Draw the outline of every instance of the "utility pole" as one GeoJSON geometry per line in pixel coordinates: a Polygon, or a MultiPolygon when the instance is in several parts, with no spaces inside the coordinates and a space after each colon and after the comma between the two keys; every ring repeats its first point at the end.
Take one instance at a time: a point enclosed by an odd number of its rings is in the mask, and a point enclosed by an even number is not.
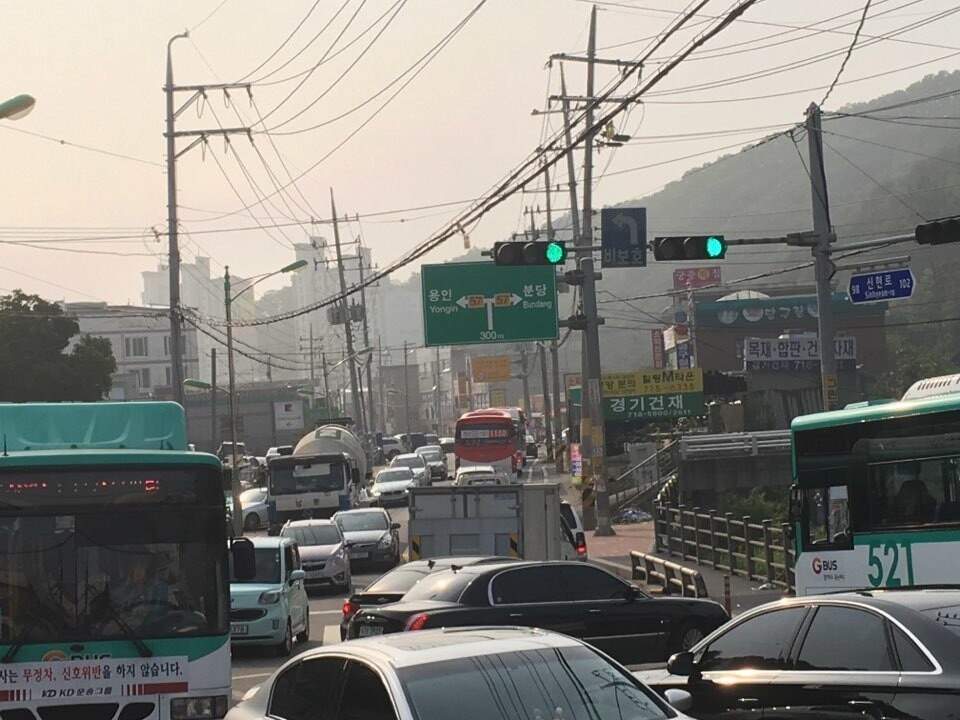
{"type": "Polygon", "coordinates": [[[554,444],[552,414],[552,404],[549,389],[546,356],[546,343],[538,343],[538,351],[541,374],[541,381],[543,392],[543,409],[547,449],[547,460],[554,458],[554,444]]]}
{"type": "MultiPolygon", "coordinates": [[[[403,348],[404,385],[405,420],[406,429],[405,430],[409,441],[411,432],[410,423],[409,385],[408,365],[407,354],[407,341],[404,341],[403,348]]],[[[411,441],[409,445],[413,445],[411,441]]]]}
{"type": "Polygon", "coordinates": [[[331,208],[333,220],[336,252],[341,293],[343,297],[342,304],[344,313],[347,360],[349,369],[350,383],[355,426],[359,425],[359,430],[363,432],[362,421],[362,416],[357,378],[356,359],[354,355],[352,332],[352,325],[346,298],[346,283],[336,210],[333,190],[332,187],[330,191],[331,199],[331,208]]]}
{"type": "Polygon", "coordinates": [[[325,352],[322,352],[321,359],[322,374],[324,389],[324,396],[325,400],[324,404],[327,418],[331,418],[330,407],[330,402],[329,383],[326,356],[325,352]]]}
{"type": "MultiPolygon", "coordinates": [[[[361,286],[361,305],[363,312],[363,329],[364,347],[367,348],[371,347],[370,342],[368,318],[368,310],[366,300],[366,293],[364,284],[364,263],[363,250],[362,246],[358,245],[358,258],[359,274],[361,286]]],[[[366,364],[366,379],[368,391],[367,414],[367,426],[369,431],[374,431],[377,426],[374,404],[372,377],[372,363],[369,357],[366,364]]]]}
{"type": "Polygon", "coordinates": [[[217,435],[218,426],[217,405],[217,361],[216,348],[211,348],[211,453],[216,453],[218,448],[217,435]]]}
{"type": "MultiPolygon", "coordinates": [[[[591,252],[580,257],[580,269],[583,274],[582,296],[586,327],[584,335],[586,350],[586,370],[581,387],[582,407],[582,416],[587,422],[581,422],[581,436],[583,463],[584,467],[590,466],[596,497],[597,525],[595,536],[609,536],[614,534],[611,523],[604,458],[605,449],[604,428],[600,390],[601,368],[599,348],[599,321],[596,302],[596,278],[593,256],[591,252]]],[[[589,131],[585,139],[585,160],[583,180],[583,229],[581,239],[585,247],[591,247],[593,243],[592,200],[594,131],[589,131]]],[[[596,6],[591,9],[590,31],[587,56],[588,60],[587,91],[588,102],[586,124],[590,129],[594,122],[594,82],[596,38],[596,6]]]]}
{"type": "Polygon", "coordinates": [[[180,318],[180,258],[178,232],[176,162],[178,158],[200,143],[205,143],[210,135],[250,134],[250,128],[222,128],[211,130],[175,131],[175,121],[185,110],[201,97],[205,98],[208,90],[250,89],[249,83],[197,85],[193,86],[174,86],[172,59],[172,45],[176,40],[188,37],[188,32],[174,35],[167,43],[165,95],[166,118],[164,135],[166,139],[167,211],[169,306],[171,363],[171,376],[174,398],[180,405],[184,406],[184,362],[185,346],[180,318]],[[193,93],[189,99],[177,109],[174,103],[174,93],[188,91],[193,93]],[[196,137],[191,143],[177,153],[176,138],[188,136],[196,137]]]}
{"type": "MultiPolygon", "coordinates": [[[[561,424],[560,409],[561,405],[560,392],[560,375],[558,357],[558,339],[552,339],[550,347],[552,366],[552,377],[553,383],[552,404],[554,413],[553,422],[553,457],[556,463],[556,471],[561,474],[564,469],[563,454],[560,450],[561,444],[561,424]]],[[[554,240],[554,232],[552,224],[551,193],[549,167],[545,165],[544,170],[544,176],[547,240],[554,240]]]]}
{"type": "Polygon", "coordinates": [[[521,376],[523,392],[524,408],[525,413],[529,416],[532,412],[529,388],[529,380],[528,357],[527,350],[525,345],[521,345],[520,351],[521,363],[521,376]]]}
{"type": "Polygon", "coordinates": [[[809,153],[813,221],[816,244],[811,247],[814,260],[818,303],[818,329],[820,344],[821,384],[824,410],[834,409],[837,398],[837,371],[835,355],[831,281],[836,269],[830,258],[830,246],[833,239],[825,174],[821,121],[821,109],[812,102],[807,111],[806,127],[809,153]]]}
{"type": "Polygon", "coordinates": [[[441,368],[440,349],[438,345],[435,349],[435,376],[434,399],[434,417],[436,424],[436,432],[438,436],[442,434],[440,426],[441,418],[441,395],[440,384],[441,368]]]}
{"type": "Polygon", "coordinates": [[[380,417],[382,430],[386,433],[386,424],[387,412],[385,396],[385,384],[383,378],[383,358],[382,339],[378,334],[377,344],[378,364],[378,390],[380,409],[380,417]]]}

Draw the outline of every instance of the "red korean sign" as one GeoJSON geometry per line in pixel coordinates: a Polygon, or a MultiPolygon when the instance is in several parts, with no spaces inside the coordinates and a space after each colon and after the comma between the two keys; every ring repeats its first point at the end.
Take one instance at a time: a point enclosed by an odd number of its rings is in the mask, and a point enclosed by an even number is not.
{"type": "Polygon", "coordinates": [[[718,265],[709,267],[695,268],[683,268],[675,269],[673,273],[673,281],[674,289],[682,289],[706,287],[715,285],[721,282],[721,269],[718,265]]]}
{"type": "Polygon", "coordinates": [[[664,339],[662,330],[658,329],[652,329],[651,335],[653,362],[654,369],[663,369],[665,364],[664,361],[664,339]]]}

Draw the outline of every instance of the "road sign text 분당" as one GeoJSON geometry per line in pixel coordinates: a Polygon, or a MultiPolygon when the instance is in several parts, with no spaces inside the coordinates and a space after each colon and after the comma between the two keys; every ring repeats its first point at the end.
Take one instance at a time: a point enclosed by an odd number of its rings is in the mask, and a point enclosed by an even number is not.
{"type": "Polygon", "coordinates": [[[422,265],[421,275],[425,346],[437,346],[517,342],[554,339],[558,337],[558,327],[555,268],[551,266],[497,266],[486,262],[422,265]]]}

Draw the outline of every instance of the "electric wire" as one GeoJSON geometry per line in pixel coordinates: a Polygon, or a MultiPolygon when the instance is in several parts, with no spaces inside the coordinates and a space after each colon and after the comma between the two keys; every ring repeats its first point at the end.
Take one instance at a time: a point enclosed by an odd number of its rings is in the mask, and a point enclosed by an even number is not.
{"type": "Polygon", "coordinates": [[[825,104],[840,79],[853,52],[859,40],[860,34],[866,20],[871,4],[872,0],[867,0],[864,4],[863,11],[858,24],[853,38],[846,52],[836,75],[834,79],[828,88],[820,104],[821,106],[825,104]]]}

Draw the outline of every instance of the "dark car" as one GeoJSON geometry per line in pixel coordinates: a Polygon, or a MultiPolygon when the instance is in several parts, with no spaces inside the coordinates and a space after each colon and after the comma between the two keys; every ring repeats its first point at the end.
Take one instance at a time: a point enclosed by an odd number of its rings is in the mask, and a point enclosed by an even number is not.
{"type": "Polygon", "coordinates": [[[960,587],[948,589],[921,588],[851,592],[783,599],[745,613],[688,651],[672,656],[665,671],[636,673],[638,677],[662,694],[673,687],[689,691],[694,703],[684,710],[698,718],[741,717],[804,718],[922,718],[926,720],[956,719],[960,701],[960,587]]]}
{"type": "Polygon", "coordinates": [[[400,602],[358,612],[349,623],[348,638],[440,627],[491,625],[529,626],[552,630],[583,639],[625,664],[662,661],[674,652],[688,648],[730,619],[720,604],[707,600],[667,597],[655,598],[598,567],[578,562],[549,561],[504,563],[461,567],[430,574],[410,590],[400,602]]]}
{"type": "Polygon", "coordinates": [[[519,562],[519,559],[494,556],[464,556],[462,557],[444,557],[408,562],[389,571],[362,590],[352,595],[342,606],[342,618],[340,628],[341,640],[346,639],[349,622],[358,611],[397,602],[418,582],[431,573],[447,570],[452,566],[464,566],[494,563],[519,562]]]}
{"type": "Polygon", "coordinates": [[[539,455],[539,447],[535,438],[533,435],[527,435],[525,445],[525,455],[527,459],[537,459],[539,455]]]}

